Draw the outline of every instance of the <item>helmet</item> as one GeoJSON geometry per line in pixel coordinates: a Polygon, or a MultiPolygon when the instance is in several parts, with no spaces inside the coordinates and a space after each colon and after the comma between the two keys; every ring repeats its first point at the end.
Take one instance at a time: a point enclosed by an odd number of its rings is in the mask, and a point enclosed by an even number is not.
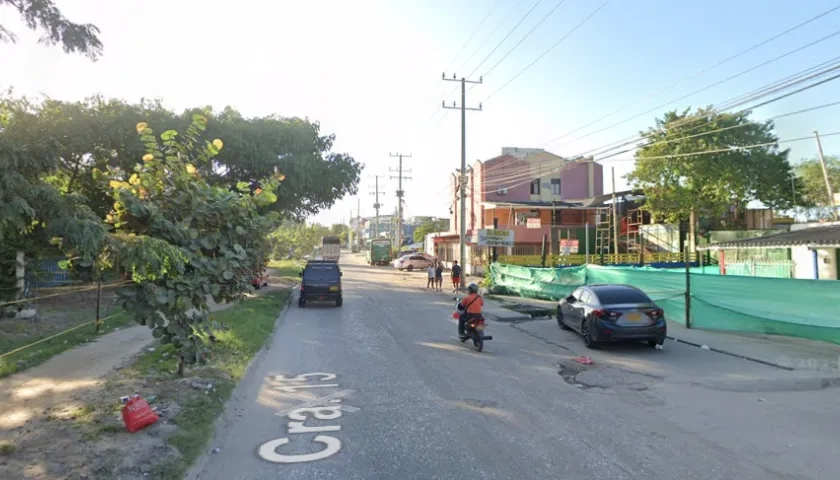
{"type": "Polygon", "coordinates": [[[470,283],[467,288],[467,292],[475,294],[478,293],[478,285],[475,283],[470,283]]]}

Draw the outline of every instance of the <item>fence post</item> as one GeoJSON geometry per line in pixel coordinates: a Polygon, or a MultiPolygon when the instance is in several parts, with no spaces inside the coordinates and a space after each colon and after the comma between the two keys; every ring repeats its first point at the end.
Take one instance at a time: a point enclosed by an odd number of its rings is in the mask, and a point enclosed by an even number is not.
{"type": "Polygon", "coordinates": [[[101,275],[97,280],[96,306],[95,321],[95,333],[101,333],[101,312],[100,308],[101,302],[101,288],[102,290],[101,275]]]}
{"type": "Polygon", "coordinates": [[[687,241],[684,254],[685,274],[685,324],[686,328],[691,328],[691,287],[690,256],[689,257],[690,247],[687,241]]]}
{"type": "Polygon", "coordinates": [[[542,267],[546,267],[547,245],[548,240],[548,236],[549,235],[545,234],[543,236],[541,248],[541,265],[542,267]]]}

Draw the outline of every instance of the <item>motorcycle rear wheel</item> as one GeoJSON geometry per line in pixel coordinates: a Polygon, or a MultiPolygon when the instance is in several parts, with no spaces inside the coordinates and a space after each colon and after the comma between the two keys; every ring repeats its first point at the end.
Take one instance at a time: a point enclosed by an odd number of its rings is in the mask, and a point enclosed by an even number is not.
{"type": "Polygon", "coordinates": [[[477,335],[473,338],[474,347],[477,352],[481,352],[483,349],[483,339],[477,335]]]}

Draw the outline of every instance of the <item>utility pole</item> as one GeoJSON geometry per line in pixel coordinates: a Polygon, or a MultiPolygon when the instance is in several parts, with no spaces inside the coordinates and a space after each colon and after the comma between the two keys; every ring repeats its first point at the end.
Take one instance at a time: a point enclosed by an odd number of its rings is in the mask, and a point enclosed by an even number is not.
{"type": "Polygon", "coordinates": [[[379,180],[380,175],[375,175],[375,191],[370,193],[370,195],[375,195],[375,202],[373,206],[375,210],[375,215],[374,232],[371,236],[371,239],[378,238],[380,232],[379,213],[381,206],[379,202],[379,196],[380,192],[378,178],[379,180]]]}
{"type": "Polygon", "coordinates": [[[459,235],[460,251],[459,253],[461,266],[464,270],[461,276],[460,287],[463,290],[466,284],[466,267],[465,263],[466,251],[466,185],[467,181],[466,152],[466,110],[481,111],[483,106],[480,103],[478,108],[470,108],[466,107],[466,84],[483,84],[483,79],[481,76],[478,81],[468,80],[462,76],[459,80],[454,73],[451,78],[447,78],[445,72],[442,75],[442,80],[446,81],[461,82],[461,103],[460,108],[454,100],[452,106],[447,106],[443,100],[442,105],[443,109],[460,109],[461,113],[461,166],[459,171],[460,177],[460,228],[459,235]]]}
{"type": "MultiPolygon", "coordinates": [[[[361,210],[361,201],[359,196],[357,196],[357,213],[356,232],[357,230],[356,241],[357,243],[361,243],[362,236],[361,221],[360,208],[361,210]]],[[[353,247],[351,244],[351,251],[353,247]]]]}
{"type": "Polygon", "coordinates": [[[834,197],[829,175],[825,161],[818,131],[814,131],[816,141],[818,150],[818,157],[822,168],[828,196],[828,205],[830,205],[832,210],[832,214],[835,220],[838,220],[838,212],[834,197]]]}
{"type": "Polygon", "coordinates": [[[618,263],[619,245],[619,226],[618,210],[615,179],[615,169],[613,166],[611,169],[612,193],[613,228],[614,238],[615,262],[618,263]]]}
{"type": "Polygon", "coordinates": [[[350,210],[350,215],[348,225],[349,226],[348,233],[348,243],[347,248],[352,250],[353,240],[354,235],[353,234],[353,209],[350,210]]]}
{"type": "MultiPolygon", "coordinates": [[[[390,171],[398,174],[397,177],[391,176],[391,179],[398,178],[397,203],[397,211],[396,234],[398,252],[401,248],[402,244],[402,232],[403,212],[404,192],[402,186],[403,179],[409,180],[412,178],[403,176],[403,158],[412,158],[411,154],[404,155],[399,153],[391,153],[390,157],[399,158],[398,170],[391,169],[390,171]]],[[[411,172],[411,170],[405,170],[405,172],[411,172]]]]}

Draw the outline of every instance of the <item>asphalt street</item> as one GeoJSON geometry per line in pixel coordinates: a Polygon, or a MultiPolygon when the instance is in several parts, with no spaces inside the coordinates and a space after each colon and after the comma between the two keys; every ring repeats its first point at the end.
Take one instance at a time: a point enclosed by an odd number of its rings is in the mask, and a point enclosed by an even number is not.
{"type": "Polygon", "coordinates": [[[480,354],[457,341],[451,296],[425,291],[424,273],[400,274],[388,268],[364,266],[359,256],[343,259],[344,307],[308,305],[300,309],[294,301],[280,320],[269,350],[260,356],[235,393],[209,452],[192,475],[202,480],[267,479],[546,479],[755,480],[837,478],[840,423],[835,412],[837,390],[732,392],[713,384],[721,377],[762,384],[783,374],[769,367],[673,343],[661,351],[643,347],[620,347],[589,353],[572,333],[562,331],[549,320],[487,326],[493,338],[480,354]],[[574,357],[590,354],[595,364],[581,366],[574,357]]]}

